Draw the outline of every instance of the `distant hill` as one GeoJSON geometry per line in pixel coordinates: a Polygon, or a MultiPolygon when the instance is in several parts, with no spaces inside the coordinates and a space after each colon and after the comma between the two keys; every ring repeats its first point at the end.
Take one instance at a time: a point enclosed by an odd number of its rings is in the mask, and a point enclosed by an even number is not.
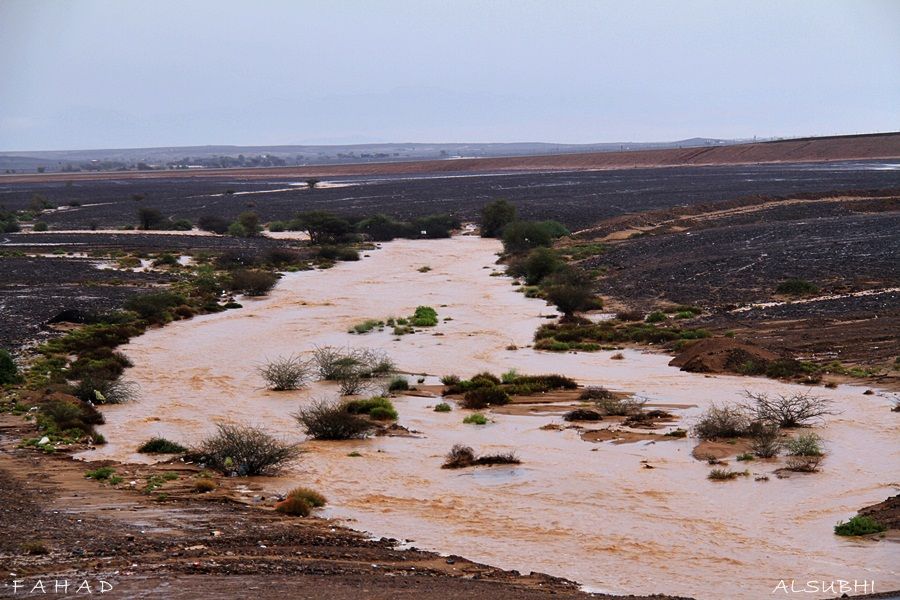
{"type": "MultiPolygon", "coordinates": [[[[900,161],[900,132],[882,134],[871,134],[745,143],[724,143],[712,145],[690,145],[686,143],[679,147],[610,151],[555,153],[532,155],[426,160],[363,161],[302,166],[288,166],[268,168],[210,168],[91,173],[60,173],[0,175],[0,184],[22,181],[152,178],[209,177],[243,179],[302,179],[308,177],[324,177],[507,172],[524,171],[600,170],[620,168],[781,163],[801,163],[858,160],[883,160],[900,161]]],[[[452,145],[434,145],[446,149],[452,145]]],[[[459,149],[469,145],[453,145],[459,149]]]]}
{"type": "Polygon", "coordinates": [[[587,144],[560,144],[533,142],[511,143],[396,143],[341,145],[229,146],[221,145],[124,149],[0,152],[0,174],[10,170],[32,172],[42,167],[46,172],[152,169],[306,166],[311,165],[345,164],[518,156],[643,150],[652,149],[706,147],[731,144],[735,141],[706,138],[693,138],[674,142],[640,143],[623,142],[587,144]]]}

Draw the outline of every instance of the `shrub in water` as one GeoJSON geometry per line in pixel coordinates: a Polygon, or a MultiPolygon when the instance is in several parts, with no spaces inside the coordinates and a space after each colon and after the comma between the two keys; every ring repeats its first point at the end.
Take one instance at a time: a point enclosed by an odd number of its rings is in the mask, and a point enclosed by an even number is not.
{"type": "Polygon", "coordinates": [[[568,412],[563,415],[563,419],[567,421],[595,421],[602,420],[601,414],[595,411],[587,409],[575,409],[568,412]]]}
{"type": "Polygon", "coordinates": [[[312,363],[294,355],[279,357],[258,368],[260,374],[272,390],[279,391],[294,390],[303,387],[310,378],[312,371],[312,363]]]}
{"type": "Polygon", "coordinates": [[[392,379],[387,389],[392,392],[397,391],[402,391],[409,390],[409,383],[405,377],[397,377],[392,379]]]}
{"type": "Polygon", "coordinates": [[[579,396],[579,400],[609,400],[615,398],[614,394],[602,386],[589,386],[584,389],[579,396]]]}
{"type": "Polygon", "coordinates": [[[437,313],[433,308],[426,306],[418,306],[410,320],[411,325],[418,327],[436,326],[438,324],[437,313]]]}
{"type": "Polygon", "coordinates": [[[835,534],[843,536],[857,536],[883,532],[888,528],[870,516],[860,515],[856,515],[846,522],[839,522],[834,528],[835,534]]]}
{"type": "Polygon", "coordinates": [[[465,408],[474,409],[479,409],[494,405],[503,405],[508,403],[510,399],[507,393],[499,387],[493,386],[488,387],[480,387],[466,392],[463,399],[460,404],[465,408]]]}
{"type": "Polygon", "coordinates": [[[461,468],[470,466],[474,464],[476,458],[473,448],[459,444],[455,444],[446,456],[445,461],[441,468],[450,469],[461,468]]]}
{"type": "Polygon", "coordinates": [[[372,423],[357,414],[349,412],[344,405],[338,402],[330,402],[326,400],[317,400],[301,408],[295,416],[307,435],[315,439],[334,440],[352,439],[365,437],[372,428],[372,423]]]}
{"type": "Polygon", "coordinates": [[[488,423],[487,418],[483,415],[479,413],[474,413],[464,418],[463,421],[464,424],[469,424],[484,425],[488,423]]]}
{"type": "Polygon", "coordinates": [[[278,512],[287,515],[304,517],[309,516],[312,510],[312,507],[307,500],[301,497],[288,496],[286,499],[277,503],[274,508],[278,512]]]}
{"type": "Polygon", "coordinates": [[[301,498],[307,502],[312,508],[319,508],[325,506],[326,502],[326,498],[321,493],[306,487],[299,487],[292,490],[288,493],[287,497],[292,498],[301,498]]]}
{"type": "Polygon", "coordinates": [[[268,271],[245,269],[239,269],[232,272],[228,282],[228,286],[231,291],[238,292],[242,292],[248,296],[262,296],[266,294],[274,287],[278,280],[278,275],[272,272],[268,271]]]}
{"type": "Polygon", "coordinates": [[[154,437],[142,444],[137,450],[139,453],[156,454],[179,454],[187,452],[187,449],[179,444],[161,437],[154,437]]]}
{"type": "Polygon", "coordinates": [[[452,408],[449,404],[445,402],[441,402],[434,407],[434,411],[437,412],[451,412],[452,408]]]}
{"type": "Polygon", "coordinates": [[[818,457],[823,455],[821,443],[821,439],[816,433],[806,433],[787,440],[784,445],[789,454],[795,456],[803,456],[818,457]]]}
{"type": "Polygon", "coordinates": [[[705,440],[739,437],[745,434],[750,424],[748,415],[740,407],[712,405],[703,413],[693,428],[694,434],[698,437],[705,440]]]}

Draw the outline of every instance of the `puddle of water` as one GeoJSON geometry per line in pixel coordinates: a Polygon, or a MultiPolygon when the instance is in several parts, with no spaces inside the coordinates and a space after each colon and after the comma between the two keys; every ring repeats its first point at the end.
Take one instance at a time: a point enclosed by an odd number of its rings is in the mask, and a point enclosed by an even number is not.
{"type": "MultiPolygon", "coordinates": [[[[821,473],[780,480],[770,474],[779,465],[756,461],[746,465],[754,474],[771,475],[767,483],[746,478],[720,484],[705,480],[709,466],[691,458],[692,440],[620,445],[586,443],[572,430],[542,431],[546,423],[564,423],[557,413],[528,416],[494,414],[488,426],[462,425],[463,410],[435,414],[436,398],[402,397],[396,400],[401,425],[422,433],[422,437],[305,443],[306,453],[284,476],[266,481],[270,490],[283,492],[298,484],[311,485],[330,498],[326,514],[379,536],[413,540],[416,546],[525,572],[533,569],[575,580],[590,588],[620,593],[671,593],[704,598],[767,598],[779,580],[875,579],[882,590],[900,585],[898,544],[890,542],[851,541],[831,535],[834,523],[896,492],[900,476],[899,426],[891,415],[886,397],[864,396],[858,386],[814,390],[844,410],[820,430],[829,451],[821,473]],[[445,453],[456,443],[471,445],[479,454],[515,450],[522,465],[450,471],[440,468],[445,453]]],[[[468,376],[485,369],[498,373],[515,367],[520,373],[560,372],[584,382],[637,393],[658,404],[670,405],[686,424],[711,402],[739,401],[743,390],[789,392],[802,388],[768,380],[688,374],[667,366],[668,356],[625,350],[623,360],[611,360],[612,353],[550,354],[524,348],[552,308],[514,291],[507,277],[490,277],[500,245],[494,240],[463,236],[449,240],[391,242],[358,263],[340,263],[328,271],[288,273],[268,298],[246,303],[241,310],[202,316],[148,332],[122,348],[137,366],[125,374],[143,387],[140,402],[104,408],[108,445],[84,457],[149,461],[151,457],[134,454],[135,445],[156,434],[191,445],[213,430],[215,420],[258,424],[292,441],[304,440],[291,414],[310,398],[335,394],[334,387],[320,382],[303,391],[278,393],[265,390],[254,368],[268,357],[310,351],[314,345],[353,345],[386,349],[404,372],[468,376]],[[436,308],[442,321],[435,329],[396,339],[387,331],[354,336],[346,330],[363,319],[410,315],[422,303],[436,308]]]]}

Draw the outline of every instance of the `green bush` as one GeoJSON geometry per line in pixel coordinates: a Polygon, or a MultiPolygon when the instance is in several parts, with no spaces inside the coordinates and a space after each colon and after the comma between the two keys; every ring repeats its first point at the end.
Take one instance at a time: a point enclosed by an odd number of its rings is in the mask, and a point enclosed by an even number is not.
{"type": "Polygon", "coordinates": [[[388,398],[380,396],[376,396],[368,399],[353,400],[345,403],[344,407],[347,412],[353,414],[366,414],[376,420],[397,420],[398,414],[392,403],[388,398]]]}
{"type": "Polygon", "coordinates": [[[465,408],[472,409],[480,409],[495,405],[503,405],[509,403],[510,399],[506,391],[496,386],[490,386],[488,387],[479,387],[466,392],[460,404],[465,408]]]}
{"type": "Polygon", "coordinates": [[[434,407],[434,411],[437,412],[451,412],[452,408],[449,404],[445,402],[441,402],[434,407]]]}
{"type": "Polygon", "coordinates": [[[666,320],[666,314],[661,311],[656,310],[650,313],[646,316],[645,321],[649,323],[656,323],[661,322],[666,320]]]}
{"type": "Polygon", "coordinates": [[[349,412],[344,404],[323,400],[317,400],[301,408],[295,416],[307,435],[315,439],[328,440],[339,440],[363,438],[373,427],[370,421],[356,414],[349,412]]]}
{"type": "Polygon", "coordinates": [[[388,387],[388,391],[392,392],[399,391],[405,391],[410,389],[409,382],[405,377],[400,376],[395,378],[390,382],[388,387]]]}
{"type": "Polygon", "coordinates": [[[181,445],[161,437],[153,437],[142,444],[137,450],[139,453],[154,454],[180,454],[185,453],[189,450],[181,445]]]}
{"type": "Polygon", "coordinates": [[[834,533],[843,536],[857,536],[866,535],[883,532],[888,528],[871,517],[863,515],[856,515],[846,522],[840,522],[834,526],[834,533]]]}
{"type": "Polygon", "coordinates": [[[107,480],[111,478],[115,473],[115,469],[111,467],[100,467],[94,470],[90,470],[85,473],[85,477],[101,481],[107,480]]]}
{"type": "Polygon", "coordinates": [[[467,424],[484,425],[488,423],[488,419],[483,415],[479,413],[475,413],[465,417],[462,423],[467,424]]]}
{"type": "Polygon", "coordinates": [[[242,292],[248,296],[262,296],[266,294],[274,287],[278,280],[278,274],[268,271],[244,269],[239,269],[232,272],[229,279],[228,284],[230,290],[236,292],[242,292]]]}
{"type": "Polygon", "coordinates": [[[4,349],[0,349],[0,385],[18,383],[20,380],[20,376],[18,372],[18,368],[10,353],[4,349]]]}
{"type": "Polygon", "coordinates": [[[426,327],[435,326],[438,324],[437,311],[431,307],[427,306],[418,306],[415,310],[413,316],[409,318],[411,325],[418,327],[426,327]]]}
{"type": "Polygon", "coordinates": [[[275,475],[283,465],[297,455],[297,446],[279,440],[259,428],[239,425],[218,424],[216,433],[202,441],[198,449],[190,451],[191,457],[206,463],[209,467],[230,475],[246,476],[265,475],[275,475]]]}
{"type": "Polygon", "coordinates": [[[371,319],[356,324],[352,327],[350,331],[351,333],[362,334],[368,333],[374,329],[384,326],[384,322],[379,320],[371,319]]]}
{"type": "Polygon", "coordinates": [[[799,435],[795,438],[791,438],[785,441],[784,446],[789,454],[795,456],[809,456],[816,457],[823,456],[823,452],[821,443],[821,439],[816,433],[804,433],[799,435]]]}
{"type": "Polygon", "coordinates": [[[516,219],[516,207],[504,199],[499,199],[484,206],[481,211],[480,233],[481,237],[499,237],[503,232],[505,227],[516,219]]]}
{"type": "Polygon", "coordinates": [[[320,493],[307,487],[299,487],[292,490],[288,493],[287,497],[292,498],[301,498],[307,502],[311,507],[318,508],[325,506],[327,502],[325,497],[320,493]]]}
{"type": "Polygon", "coordinates": [[[818,287],[808,281],[794,278],[796,279],[789,279],[782,282],[777,286],[776,291],[779,294],[794,296],[800,296],[814,294],[819,291],[818,287]]]}
{"type": "Polygon", "coordinates": [[[170,311],[174,307],[185,304],[186,300],[182,295],[174,292],[166,291],[144,294],[131,298],[125,302],[124,307],[128,310],[135,312],[143,319],[151,323],[160,324],[167,322],[172,318],[170,311]]]}

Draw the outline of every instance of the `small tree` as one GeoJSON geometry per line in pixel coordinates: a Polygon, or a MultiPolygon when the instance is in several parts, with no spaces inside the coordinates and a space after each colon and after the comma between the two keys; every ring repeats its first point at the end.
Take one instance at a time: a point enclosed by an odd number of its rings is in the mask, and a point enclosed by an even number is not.
{"type": "Polygon", "coordinates": [[[254,211],[245,211],[239,215],[236,222],[240,224],[244,232],[244,237],[253,237],[259,235],[262,229],[259,223],[259,217],[254,211]]]}
{"type": "Polygon", "coordinates": [[[307,405],[300,408],[295,417],[306,434],[315,439],[330,440],[338,440],[362,438],[373,428],[373,424],[366,418],[357,414],[350,413],[343,403],[322,399],[318,399],[307,405]]]}
{"type": "Polygon", "coordinates": [[[311,361],[302,360],[299,356],[292,355],[285,357],[278,357],[257,368],[260,374],[272,390],[279,391],[295,390],[305,386],[310,377],[312,369],[311,361]]]}
{"type": "Polygon", "coordinates": [[[264,475],[275,475],[285,463],[297,455],[297,446],[279,440],[261,429],[254,427],[223,424],[217,424],[217,433],[203,441],[198,449],[192,452],[193,457],[204,462],[210,467],[228,474],[243,476],[264,475]]]}
{"type": "Polygon", "coordinates": [[[305,181],[309,190],[315,189],[320,182],[321,181],[317,178],[307,178],[305,181]]]}
{"type": "Polygon", "coordinates": [[[6,349],[0,349],[0,385],[15,383],[17,383],[20,379],[18,372],[18,368],[11,355],[6,349]]]}
{"type": "Polygon", "coordinates": [[[164,218],[162,214],[158,209],[143,207],[138,209],[137,213],[139,224],[139,228],[143,230],[148,230],[157,229],[164,222],[164,218]]]}
{"type": "Polygon", "coordinates": [[[499,199],[484,206],[481,211],[481,226],[480,231],[482,237],[499,237],[502,233],[505,227],[516,219],[516,207],[504,199],[499,199]]]}
{"type": "Polygon", "coordinates": [[[764,393],[752,393],[746,390],[745,394],[751,402],[744,404],[745,409],[754,414],[756,420],[773,423],[783,428],[806,427],[828,415],[837,414],[831,407],[832,401],[806,393],[799,393],[791,395],[779,395],[772,397],[764,393]]]}

